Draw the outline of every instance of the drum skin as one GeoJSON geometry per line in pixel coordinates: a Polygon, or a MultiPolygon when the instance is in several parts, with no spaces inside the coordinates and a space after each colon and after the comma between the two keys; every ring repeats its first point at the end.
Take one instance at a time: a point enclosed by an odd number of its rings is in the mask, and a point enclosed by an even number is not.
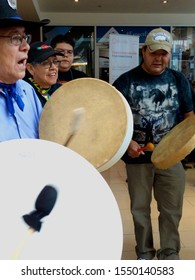
{"type": "Polygon", "coordinates": [[[155,166],[156,167],[160,169],[166,169],[174,165],[186,157],[195,147],[195,116],[192,116],[187,118],[180,123],[176,126],[165,136],[164,136],[160,142],[155,148],[152,154],[151,160],[152,162],[155,166]]]}
{"type": "Polygon", "coordinates": [[[131,140],[133,131],[133,119],[130,107],[121,93],[108,83],[94,78],[83,78],[71,81],[60,87],[51,97],[44,107],[40,120],[39,133],[41,139],[52,141],[64,145],[68,137],[73,111],[79,108],[83,108],[84,114],[80,127],[68,145],[68,147],[84,157],[86,159],[96,168],[101,172],[109,168],[119,160],[125,152],[131,140]]]}
{"type": "MultiPolygon", "coordinates": [[[[118,205],[110,188],[98,170],[80,155],[70,149],[56,143],[44,140],[26,139],[19,139],[0,143],[1,192],[0,201],[1,236],[0,241],[0,260],[20,259],[25,260],[101,260],[121,259],[123,240],[122,222],[118,205]],[[57,198],[54,206],[50,213],[41,220],[42,223],[41,230],[33,233],[29,231],[29,227],[23,220],[23,215],[31,213],[35,208],[35,203],[37,198],[46,185],[54,187],[57,192],[57,198]]],[[[39,209],[41,206],[41,199],[39,202],[39,209]]]]}

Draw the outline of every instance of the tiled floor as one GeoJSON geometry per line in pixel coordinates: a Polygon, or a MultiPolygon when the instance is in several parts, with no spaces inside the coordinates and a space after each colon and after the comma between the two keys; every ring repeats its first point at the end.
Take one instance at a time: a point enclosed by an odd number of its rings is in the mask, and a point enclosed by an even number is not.
{"type": "MultiPolygon", "coordinates": [[[[121,214],[123,226],[124,240],[122,259],[125,260],[135,260],[136,256],[134,251],[135,243],[133,225],[132,219],[131,215],[129,211],[129,197],[127,188],[126,177],[126,172],[124,163],[120,160],[119,162],[109,169],[101,173],[105,179],[112,190],[118,203],[121,214]]],[[[181,248],[180,255],[181,260],[195,260],[195,169],[186,169],[186,186],[184,198],[183,216],[180,225],[181,248]]],[[[156,209],[156,204],[154,200],[152,202],[152,221],[153,227],[155,248],[158,249],[159,247],[158,224],[158,213],[156,209]]]]}

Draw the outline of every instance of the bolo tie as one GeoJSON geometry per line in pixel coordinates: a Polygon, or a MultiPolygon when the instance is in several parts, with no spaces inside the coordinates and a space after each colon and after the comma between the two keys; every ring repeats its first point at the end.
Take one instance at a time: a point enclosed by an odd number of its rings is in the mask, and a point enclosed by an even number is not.
{"type": "Polygon", "coordinates": [[[16,93],[16,84],[10,84],[0,83],[0,87],[3,91],[5,93],[6,103],[8,111],[11,115],[14,115],[15,112],[13,104],[13,99],[15,100],[20,110],[23,111],[24,107],[24,102],[23,102],[21,97],[16,93]]]}

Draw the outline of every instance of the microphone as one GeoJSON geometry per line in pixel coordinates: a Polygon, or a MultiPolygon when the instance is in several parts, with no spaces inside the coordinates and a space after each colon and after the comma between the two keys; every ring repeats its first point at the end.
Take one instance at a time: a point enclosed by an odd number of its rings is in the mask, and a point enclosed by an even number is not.
{"type": "Polygon", "coordinates": [[[32,229],[39,232],[41,229],[42,224],[41,219],[44,217],[49,215],[53,208],[56,202],[57,196],[57,191],[53,186],[47,185],[42,189],[42,190],[38,196],[35,203],[35,209],[37,209],[33,211],[28,214],[22,216],[24,220],[29,226],[32,229]]]}

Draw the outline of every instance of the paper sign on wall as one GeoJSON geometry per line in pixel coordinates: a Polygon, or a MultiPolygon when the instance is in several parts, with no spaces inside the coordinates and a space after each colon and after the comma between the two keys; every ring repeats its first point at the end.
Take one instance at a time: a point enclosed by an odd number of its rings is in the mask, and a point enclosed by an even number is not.
{"type": "Polygon", "coordinates": [[[139,62],[139,36],[124,35],[118,34],[110,34],[109,39],[109,83],[111,84],[123,73],[137,66],[139,62]]]}

